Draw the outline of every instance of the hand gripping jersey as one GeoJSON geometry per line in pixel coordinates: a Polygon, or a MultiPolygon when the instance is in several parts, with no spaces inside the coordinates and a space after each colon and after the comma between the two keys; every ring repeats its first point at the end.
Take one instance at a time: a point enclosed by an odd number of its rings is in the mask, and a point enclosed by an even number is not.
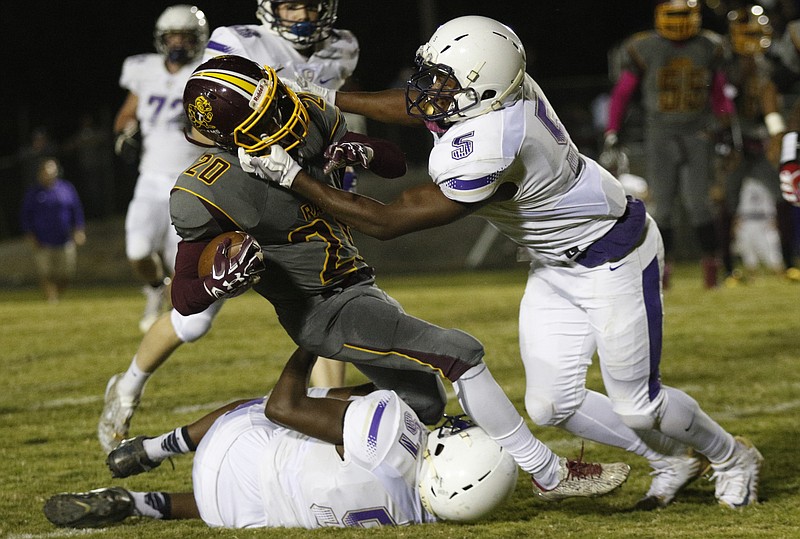
{"type": "MultiPolygon", "coordinates": [[[[240,230],[253,234],[263,248],[267,270],[255,290],[274,303],[289,300],[299,301],[332,288],[345,277],[367,266],[353,242],[349,229],[301,197],[274,184],[249,175],[242,170],[237,155],[215,148],[204,154],[179,176],[171,195],[170,206],[173,224],[181,237],[186,241],[209,240],[224,231],[240,230]]],[[[339,172],[326,176],[321,172],[324,164],[323,149],[344,135],[346,128],[337,109],[308,94],[300,94],[310,116],[309,132],[304,144],[298,147],[296,158],[306,171],[320,181],[339,187],[339,172]]]]}
{"type": "Polygon", "coordinates": [[[417,475],[428,432],[410,408],[392,391],[378,391],[364,397],[354,399],[346,411],[343,428],[344,456],[340,457],[334,446],[272,423],[264,415],[266,398],[243,405],[218,419],[200,443],[194,460],[193,477],[195,496],[202,519],[211,526],[240,527],[370,527],[431,522],[436,519],[422,508],[417,489],[417,475]]]}
{"type": "Polygon", "coordinates": [[[279,77],[286,78],[296,76],[334,90],[340,88],[355,69],[359,55],[359,48],[357,40],[353,34],[346,30],[334,30],[329,38],[318,45],[312,55],[307,58],[294,48],[291,43],[261,25],[238,25],[227,27],[221,27],[214,30],[204,52],[203,62],[218,55],[229,54],[242,56],[274,68],[279,77]]]}
{"type": "Polygon", "coordinates": [[[454,124],[442,135],[434,135],[435,141],[429,160],[429,173],[444,195],[455,201],[473,203],[488,199],[506,182],[516,185],[516,194],[508,201],[488,204],[475,213],[490,222],[499,230],[526,250],[531,258],[550,264],[567,264],[581,252],[611,229],[627,207],[623,187],[612,175],[578,152],[540,88],[530,76],[525,77],[523,99],[502,110],[454,124]]]}
{"type": "Polygon", "coordinates": [[[184,87],[192,72],[200,62],[190,63],[181,67],[176,73],[169,73],[165,66],[163,56],[156,54],[142,54],[127,58],[123,64],[119,85],[139,97],[136,113],[139,123],[143,145],[139,169],[140,173],[156,173],[170,178],[168,185],[143,186],[137,185],[137,190],[148,188],[150,193],[161,194],[160,198],[167,198],[174,178],[201,154],[203,150],[185,140],[184,129],[189,125],[182,108],[184,87]]]}
{"type": "Polygon", "coordinates": [[[697,35],[685,41],[677,42],[666,39],[653,30],[632,35],[622,46],[622,69],[631,71],[641,79],[640,87],[647,120],[652,125],[663,127],[678,127],[686,129],[702,129],[714,118],[710,106],[712,81],[715,72],[723,66],[726,60],[726,53],[721,36],[713,32],[703,30],[697,35]]]}

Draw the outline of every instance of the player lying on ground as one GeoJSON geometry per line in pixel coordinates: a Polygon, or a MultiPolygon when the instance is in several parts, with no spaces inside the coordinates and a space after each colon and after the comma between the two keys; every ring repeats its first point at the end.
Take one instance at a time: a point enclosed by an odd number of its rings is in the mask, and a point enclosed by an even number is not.
{"type": "MultiPolygon", "coordinates": [[[[125,441],[108,456],[109,467],[117,478],[151,470],[167,457],[196,450],[192,471],[194,493],[134,492],[119,487],[103,488],[83,493],[64,493],[51,497],[44,506],[45,516],[57,526],[78,527],[104,526],[134,516],[162,519],[202,518],[209,526],[236,527],[357,527],[365,525],[401,525],[449,520],[473,520],[487,514],[510,496],[517,484],[517,467],[512,457],[469,420],[451,417],[431,434],[411,409],[394,392],[376,390],[372,383],[350,388],[324,389],[307,387],[307,380],[316,357],[299,349],[290,358],[271,394],[257,400],[235,402],[212,412],[196,422],[154,438],[139,437],[125,441]]],[[[565,483],[584,482],[579,476],[562,478],[565,483]]]]}

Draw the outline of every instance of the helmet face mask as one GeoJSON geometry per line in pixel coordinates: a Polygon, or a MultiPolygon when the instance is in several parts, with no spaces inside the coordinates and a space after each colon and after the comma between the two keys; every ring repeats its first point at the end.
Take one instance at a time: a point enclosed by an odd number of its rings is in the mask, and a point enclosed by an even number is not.
{"type": "Polygon", "coordinates": [[[743,56],[752,56],[765,51],[771,44],[773,31],[768,17],[761,6],[755,5],[728,12],[729,30],[732,48],[736,54],[743,56]]]}
{"type": "Polygon", "coordinates": [[[304,0],[288,1],[260,0],[257,8],[256,15],[261,22],[290,43],[297,49],[306,49],[328,38],[333,30],[337,18],[338,0],[328,0],[316,1],[304,0]],[[292,17],[283,18],[280,13],[287,9],[289,13],[304,9],[308,17],[304,20],[297,20],[292,17]],[[285,4],[283,8],[279,6],[285,4]]]}
{"type": "Polygon", "coordinates": [[[220,56],[201,64],[191,75],[184,92],[184,109],[192,126],[217,145],[231,151],[241,147],[249,153],[264,153],[274,144],[279,144],[288,150],[300,145],[308,134],[309,117],[307,111],[296,95],[280,81],[272,68],[268,66],[262,67],[247,59],[236,56],[220,56]]]}
{"type": "Polygon", "coordinates": [[[701,11],[697,0],[667,0],[658,4],[655,9],[655,29],[662,37],[674,41],[684,41],[698,34],[701,27],[701,11]]]}
{"type": "Polygon", "coordinates": [[[463,416],[448,417],[444,424],[430,433],[424,451],[418,486],[421,501],[426,510],[441,519],[459,521],[473,521],[486,515],[511,496],[516,486],[518,470],[515,460],[480,428],[463,416]]]}
{"type": "Polygon", "coordinates": [[[154,45],[157,51],[168,59],[168,61],[182,65],[186,64],[201,54],[209,38],[209,25],[204,12],[195,6],[185,5],[175,5],[167,8],[158,18],[154,32],[154,45]]]}
{"type": "Polygon", "coordinates": [[[428,41],[418,48],[416,61],[420,70],[407,82],[406,93],[407,112],[412,116],[439,123],[453,123],[504,108],[518,101],[522,93],[522,83],[525,75],[526,59],[525,50],[518,36],[508,27],[492,19],[479,16],[466,16],[454,19],[440,26],[428,41]]]}

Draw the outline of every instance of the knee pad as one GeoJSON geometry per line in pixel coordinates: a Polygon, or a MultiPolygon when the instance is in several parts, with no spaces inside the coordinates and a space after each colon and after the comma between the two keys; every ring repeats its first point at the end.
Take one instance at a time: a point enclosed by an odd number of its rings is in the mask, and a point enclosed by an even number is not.
{"type": "Polygon", "coordinates": [[[636,431],[645,431],[654,429],[656,425],[656,421],[654,416],[643,414],[644,415],[628,414],[620,414],[623,423],[633,430],[636,431]]]}
{"type": "Polygon", "coordinates": [[[133,261],[143,260],[149,258],[153,251],[151,243],[148,239],[140,235],[129,235],[126,239],[126,243],[125,247],[127,259],[133,261]]]}
{"type": "Polygon", "coordinates": [[[183,342],[193,342],[199,339],[209,331],[218,309],[213,309],[214,304],[203,312],[187,316],[181,315],[177,310],[173,309],[170,317],[173,328],[178,338],[183,342]]]}
{"type": "Polygon", "coordinates": [[[529,416],[534,423],[539,426],[553,426],[561,422],[564,418],[557,418],[555,403],[551,400],[547,399],[537,392],[534,394],[527,392],[525,398],[525,407],[529,416]]]}

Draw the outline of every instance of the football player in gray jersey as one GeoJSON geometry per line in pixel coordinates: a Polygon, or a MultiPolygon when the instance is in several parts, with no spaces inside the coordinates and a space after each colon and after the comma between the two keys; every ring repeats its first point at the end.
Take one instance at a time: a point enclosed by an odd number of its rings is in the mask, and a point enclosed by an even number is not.
{"type": "MultiPolygon", "coordinates": [[[[607,131],[605,135],[605,149],[610,150],[617,145],[628,103],[639,89],[645,114],[645,157],[652,204],[647,207],[661,230],[667,261],[674,255],[674,227],[673,208],[679,199],[686,209],[687,216],[701,250],[705,288],[717,286],[717,241],[713,217],[714,211],[710,193],[712,183],[713,141],[712,132],[718,129],[715,116],[719,117],[721,126],[728,126],[733,104],[723,91],[726,83],[724,70],[727,55],[721,35],[702,29],[700,8],[698,0],[666,0],[658,3],[655,10],[655,29],[635,34],[624,43],[622,49],[622,71],[611,93],[607,131]]],[[[665,271],[664,282],[668,284],[669,264],[665,271]]]]}
{"type": "Polygon", "coordinates": [[[348,165],[367,166],[380,176],[391,177],[405,173],[405,164],[396,145],[347,131],[339,110],[311,94],[296,95],[279,80],[272,69],[237,56],[222,56],[201,64],[189,79],[184,95],[184,108],[194,128],[214,145],[179,177],[171,196],[171,218],[182,240],[179,244],[172,292],[173,306],[184,315],[200,312],[221,298],[235,296],[251,286],[272,303],[284,328],[297,344],[312,353],[352,363],[380,389],[393,389],[427,425],[437,422],[447,403],[440,376],[452,382],[464,412],[482,411],[478,424],[536,480],[542,499],[602,495],[621,485],[630,470],[626,463],[593,464],[561,458],[536,439],[484,364],[484,348],[478,340],[463,331],[439,327],[407,314],[395,300],[374,284],[374,271],[361,257],[346,226],[312,202],[284,187],[260,178],[248,161],[280,150],[298,170],[302,165],[316,182],[338,188],[338,170],[348,165]],[[241,230],[249,235],[239,252],[228,259],[225,241],[218,246],[211,274],[199,275],[197,263],[203,250],[220,232],[241,230]]]}

